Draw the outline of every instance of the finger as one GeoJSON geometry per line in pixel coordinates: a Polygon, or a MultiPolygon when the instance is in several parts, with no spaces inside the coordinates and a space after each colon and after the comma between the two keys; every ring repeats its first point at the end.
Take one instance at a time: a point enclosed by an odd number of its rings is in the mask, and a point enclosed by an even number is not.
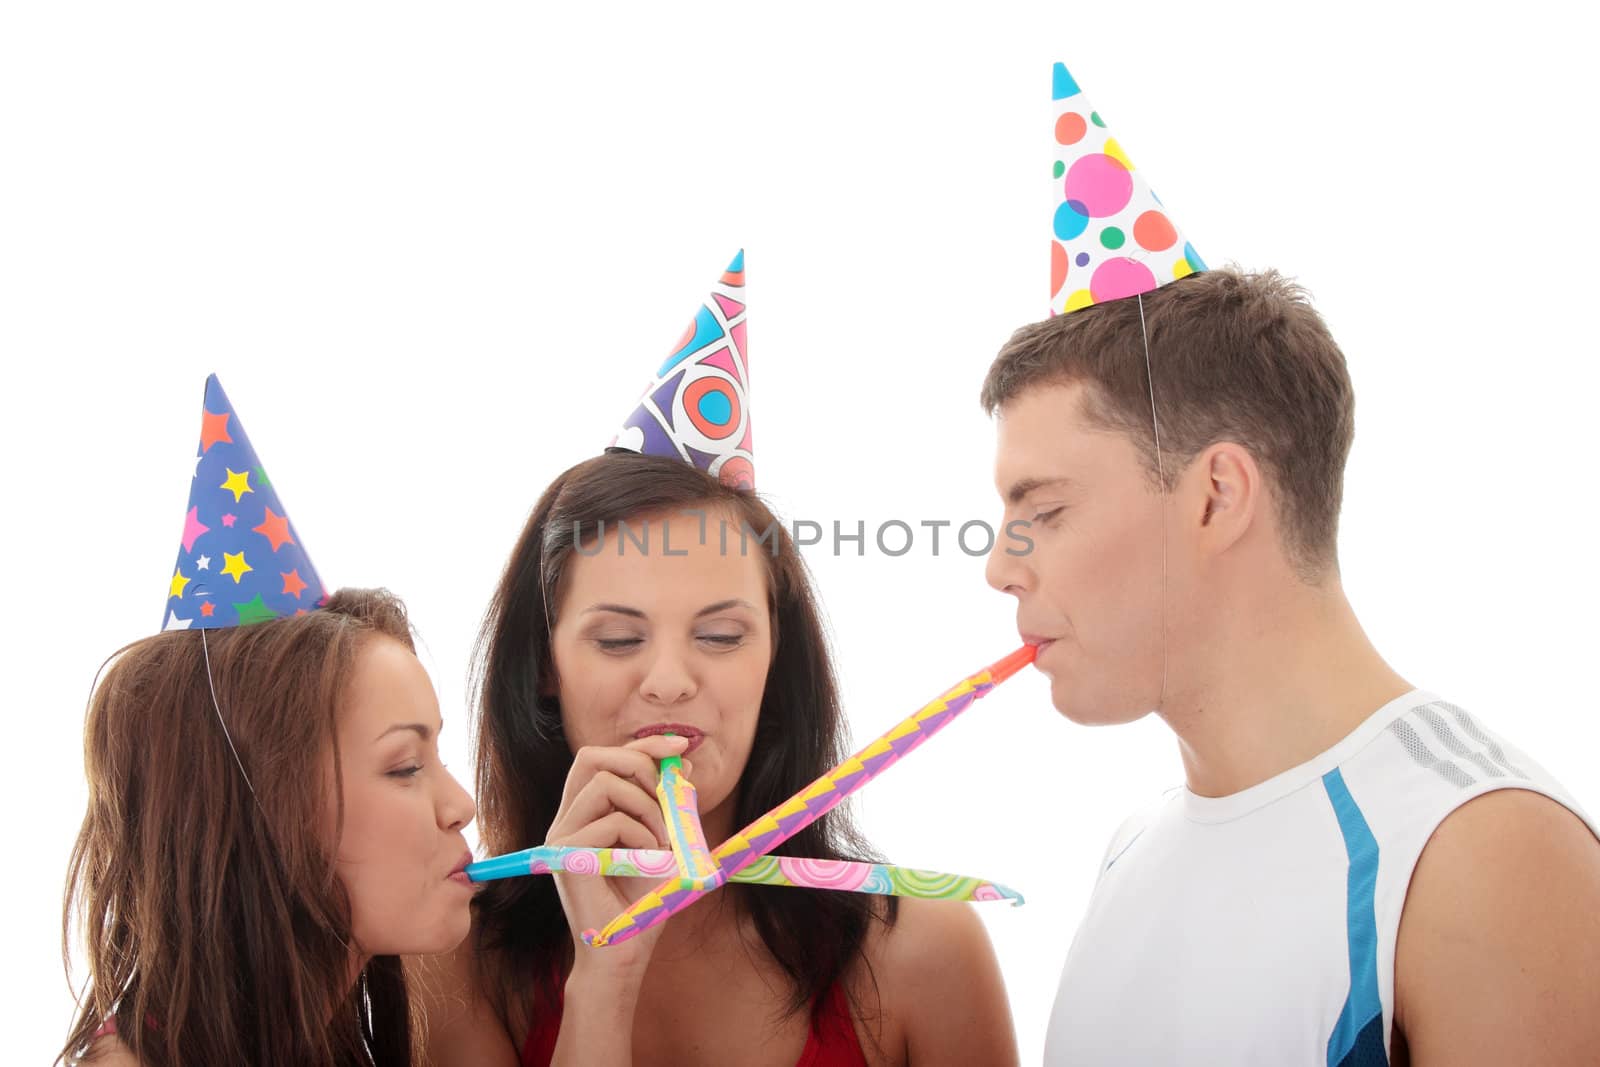
{"type": "Polygon", "coordinates": [[[692,767],[691,761],[681,755],[688,749],[688,739],[679,736],[654,735],[633,741],[626,747],[642,752],[650,756],[657,772],[651,778],[649,788],[653,791],[659,776],[660,761],[675,756],[681,757],[681,772],[683,777],[691,779],[692,767]]]}
{"type": "Polygon", "coordinates": [[[680,736],[650,735],[633,741],[624,746],[625,749],[644,753],[652,760],[656,762],[672,756],[681,756],[688,747],[689,739],[680,736]]]}
{"type": "Polygon", "coordinates": [[[559,812],[549,831],[548,836],[559,836],[600,819],[613,811],[625,813],[643,824],[661,840],[665,840],[665,823],[656,797],[642,789],[634,780],[621,778],[607,771],[600,771],[582,787],[569,805],[559,812]]]}
{"type": "Polygon", "coordinates": [[[586,746],[578,750],[563,789],[562,807],[567,806],[587,781],[600,771],[607,771],[621,778],[635,780],[639,787],[652,793],[658,779],[659,760],[679,753],[688,746],[685,739],[653,736],[640,739],[621,747],[586,746]]]}
{"type": "Polygon", "coordinates": [[[659,847],[650,830],[640,822],[623,812],[614,811],[560,838],[552,837],[547,843],[552,845],[597,848],[611,848],[654,849],[659,847]]]}
{"type": "Polygon", "coordinates": [[[607,772],[621,779],[632,779],[642,788],[648,791],[653,790],[656,778],[656,765],[647,755],[621,747],[585,746],[576,753],[563,787],[562,808],[569,807],[577,795],[598,773],[607,772]]]}

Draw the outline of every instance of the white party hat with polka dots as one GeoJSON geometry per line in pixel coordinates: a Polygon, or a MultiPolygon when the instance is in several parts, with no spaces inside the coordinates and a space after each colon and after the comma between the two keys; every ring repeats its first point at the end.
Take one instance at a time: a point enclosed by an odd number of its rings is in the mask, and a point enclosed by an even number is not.
{"type": "Polygon", "coordinates": [[[1056,155],[1052,176],[1054,195],[1051,259],[1051,315],[1064,314],[1098,303],[1151,291],[1206,267],[1124,152],[1063,63],[1054,64],[1052,90],[1056,155]]]}

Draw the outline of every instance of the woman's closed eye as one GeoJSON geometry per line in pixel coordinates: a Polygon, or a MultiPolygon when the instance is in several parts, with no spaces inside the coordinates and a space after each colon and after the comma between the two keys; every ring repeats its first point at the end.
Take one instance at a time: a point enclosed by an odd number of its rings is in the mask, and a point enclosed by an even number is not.
{"type": "Polygon", "coordinates": [[[715,632],[713,633],[703,633],[696,636],[699,641],[719,649],[730,649],[739,647],[745,641],[746,635],[742,633],[729,633],[715,632]]]}
{"type": "Polygon", "coordinates": [[[596,647],[603,652],[616,653],[631,651],[643,643],[644,639],[640,636],[630,635],[631,636],[597,637],[592,639],[596,647]]]}

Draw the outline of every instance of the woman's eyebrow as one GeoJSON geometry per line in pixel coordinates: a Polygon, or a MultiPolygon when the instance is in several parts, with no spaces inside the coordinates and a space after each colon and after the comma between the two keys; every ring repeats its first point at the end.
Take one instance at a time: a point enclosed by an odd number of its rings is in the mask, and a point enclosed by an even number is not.
{"type": "Polygon", "coordinates": [[[748,602],[742,599],[735,598],[714,603],[699,610],[694,617],[699,618],[735,607],[743,607],[753,611],[756,609],[748,602]]]}
{"type": "Polygon", "coordinates": [[[604,603],[599,603],[586,608],[583,613],[602,612],[610,612],[641,619],[646,617],[644,612],[638,609],[620,604],[604,603]]]}
{"type": "Polygon", "coordinates": [[[405,723],[392,725],[375,738],[375,741],[380,740],[392,733],[405,730],[413,730],[425,742],[429,740],[433,733],[432,728],[420,723],[405,723]]]}

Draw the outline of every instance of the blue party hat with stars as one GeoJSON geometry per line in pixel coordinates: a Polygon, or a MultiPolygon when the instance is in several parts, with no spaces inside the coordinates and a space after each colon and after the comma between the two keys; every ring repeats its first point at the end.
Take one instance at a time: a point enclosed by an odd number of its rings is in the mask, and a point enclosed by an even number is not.
{"type": "Polygon", "coordinates": [[[213,374],[206,381],[201,437],[176,567],[169,586],[163,629],[215,629],[248,624],[313,610],[326,600],[324,587],[218,378],[213,374]]]}

